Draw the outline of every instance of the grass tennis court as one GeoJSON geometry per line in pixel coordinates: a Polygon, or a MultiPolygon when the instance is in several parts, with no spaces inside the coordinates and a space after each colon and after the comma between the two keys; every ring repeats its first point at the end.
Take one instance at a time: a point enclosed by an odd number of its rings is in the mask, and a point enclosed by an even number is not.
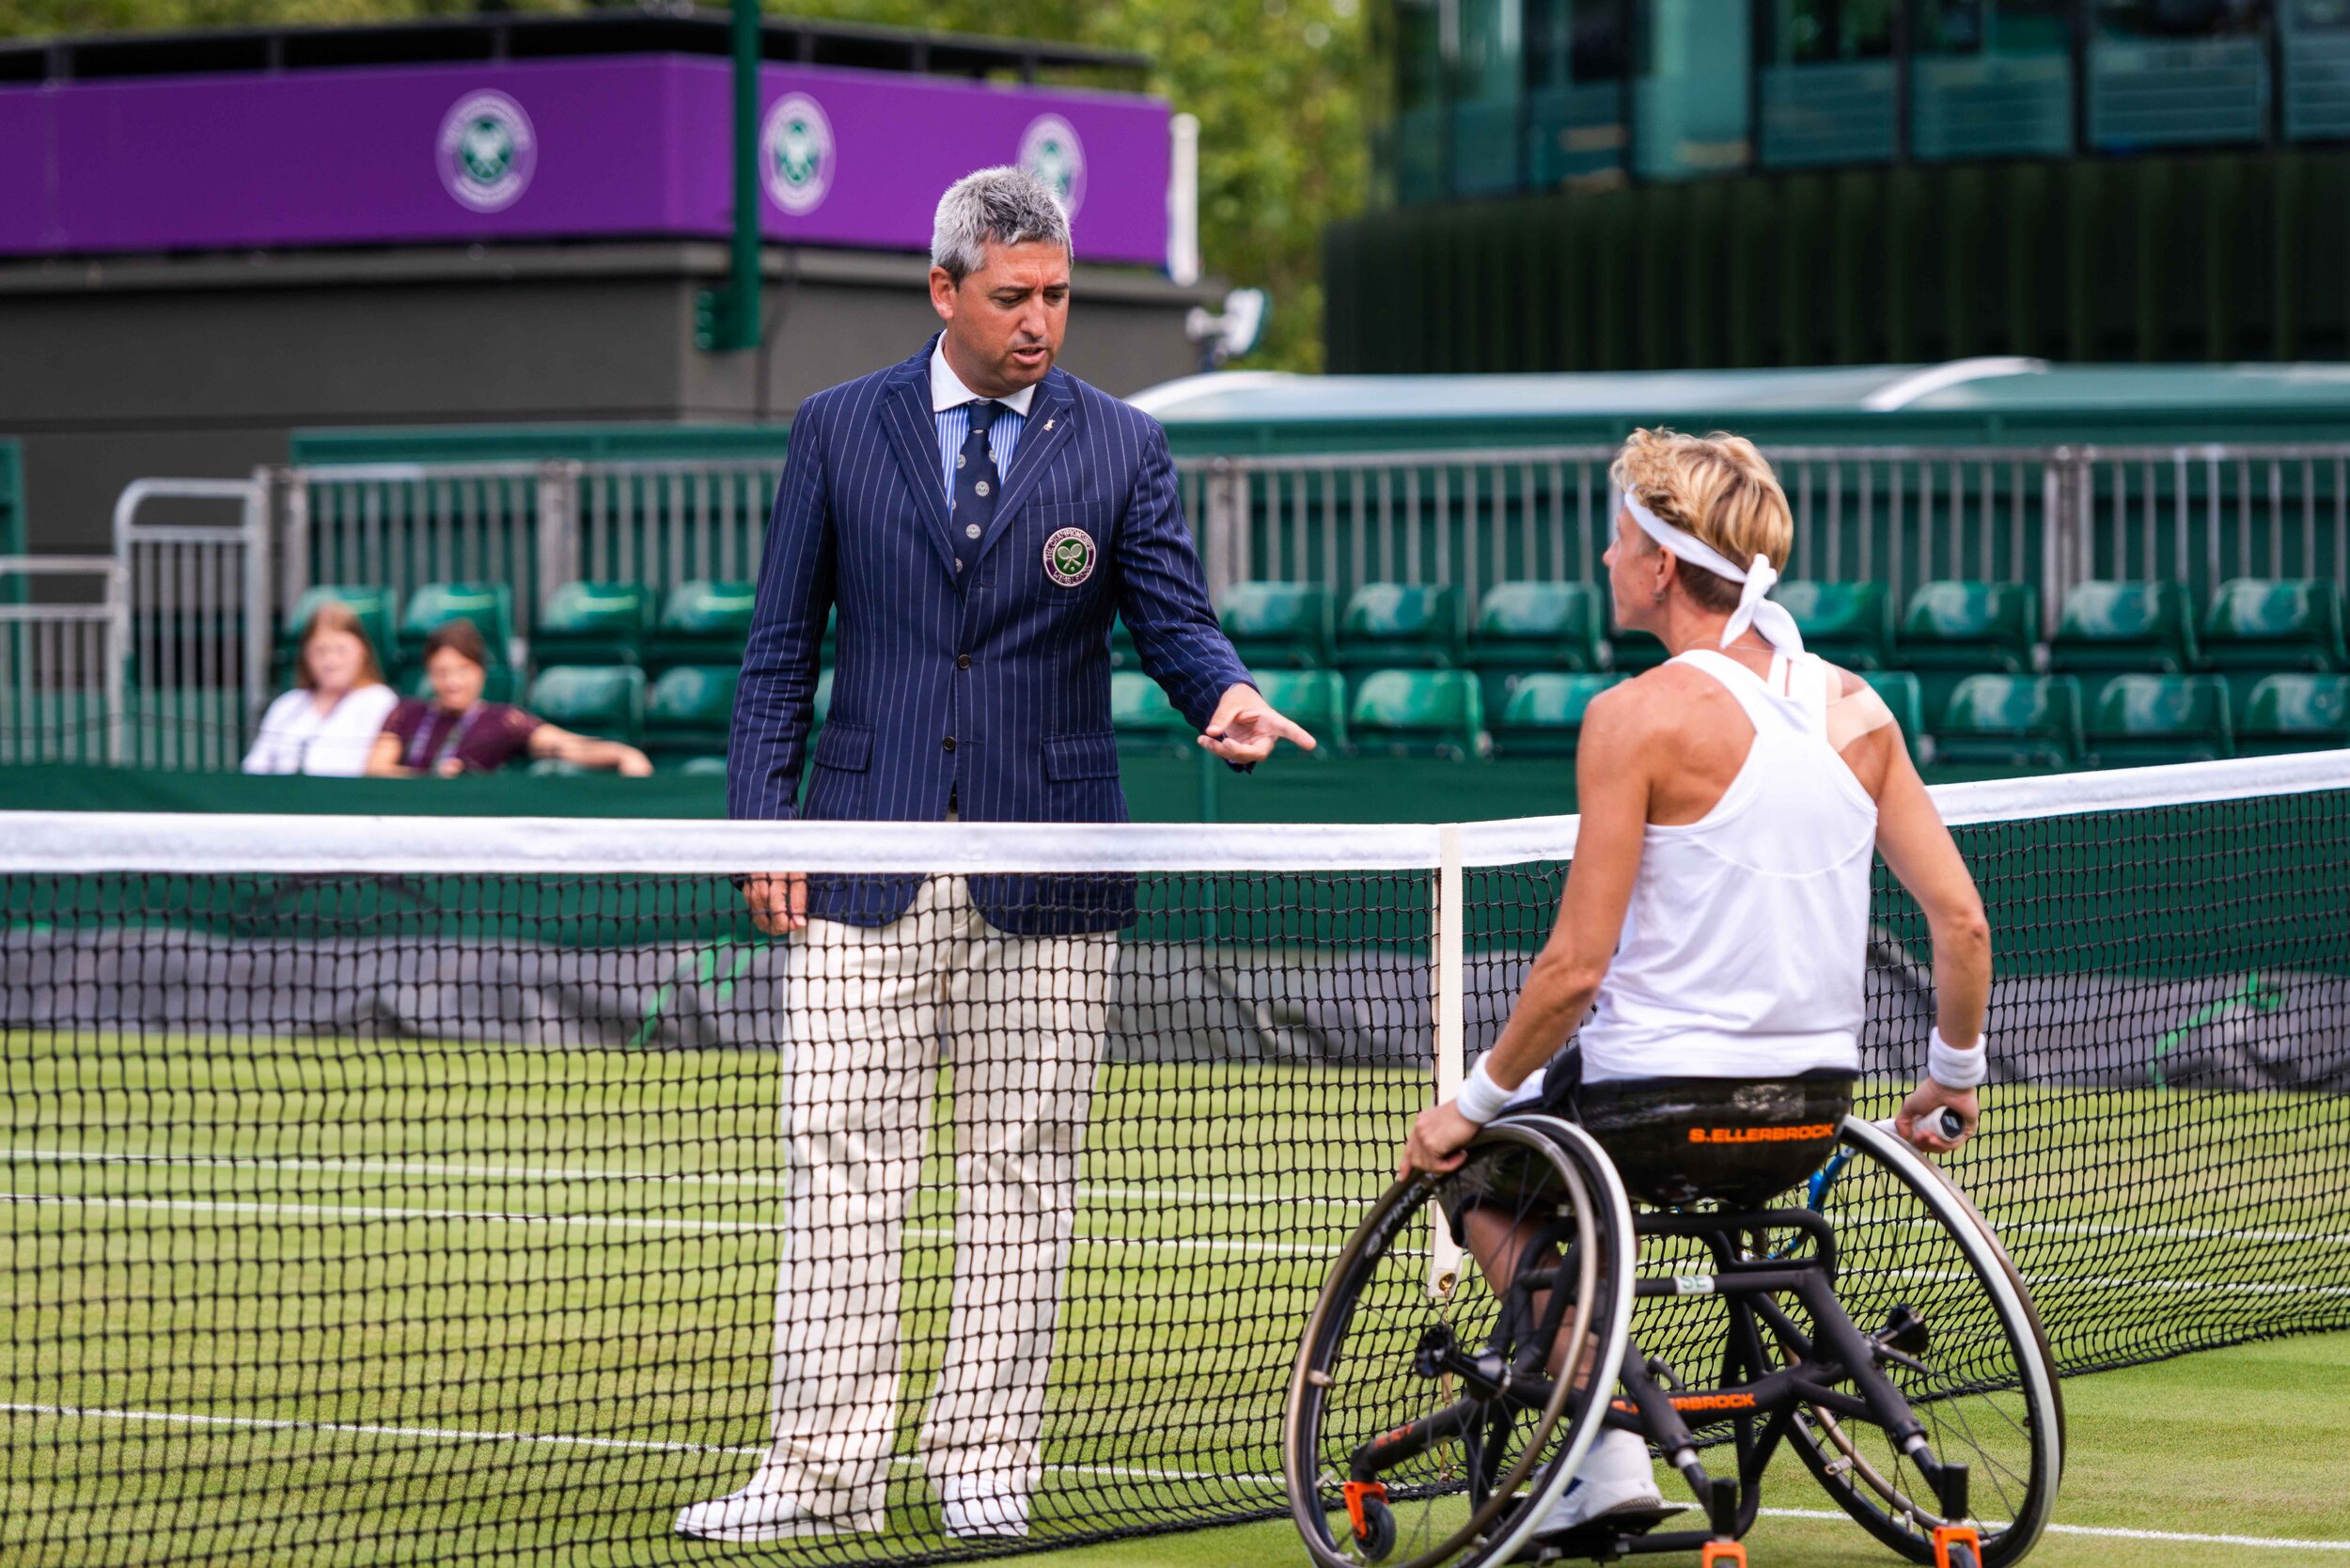
{"type": "MultiPolygon", "coordinates": [[[[58,1563],[156,1561],[233,1552],[249,1562],[414,1562],[492,1549],[525,1561],[705,1562],[774,1551],[680,1542],[667,1533],[677,1506],[739,1485],[763,1435],[780,1191],[778,1060],[769,1053],[618,1051],[19,1032],[7,1036],[5,1274],[11,1329],[0,1388],[10,1431],[0,1558],[58,1563]],[[69,1548],[49,1538],[91,1524],[98,1499],[105,1536],[69,1548]]],[[[1314,1290],[1426,1087],[1420,1074],[1325,1068],[1111,1064],[1099,1080],[1050,1404],[1040,1531],[1097,1525],[1105,1497],[1125,1523],[1278,1503],[1277,1406],[1292,1341],[1314,1290]]],[[[2162,1324],[2232,1300],[2225,1269],[2258,1264],[2257,1309],[2268,1328],[2342,1320],[2344,1219],[2324,1097],[2208,1095],[2032,1091],[1992,1096],[1993,1137],[1955,1168],[1981,1196],[2029,1180],[2011,1237],[2067,1361],[2098,1356],[2096,1341],[2065,1343],[2067,1308],[2113,1300],[2116,1235],[2224,1171],[2229,1230],[2165,1223],[2129,1238],[2136,1300],[2109,1330],[2160,1342],[2162,1324]]],[[[2341,1414],[2307,1409],[2257,1443],[2240,1436],[2262,1414],[2231,1367],[2260,1367],[2299,1411],[2350,1353],[2340,1336],[2198,1357],[2069,1385],[2079,1445],[2060,1518],[2194,1530],[2205,1507],[2189,1482],[2266,1487],[2308,1462],[2350,1473],[2341,1414]],[[2139,1494],[2100,1492],[2101,1452],[2147,1466],[2139,1494]],[[2214,1446],[2200,1457],[2170,1439],[2207,1429],[2214,1446]],[[2101,1432],[2102,1388],[2150,1390],[2114,1403],[2101,1432]]],[[[911,1386],[927,1388],[945,1325],[952,1169],[934,1154],[908,1234],[905,1309],[911,1386]]],[[[1206,1562],[1287,1558],[1285,1526],[1106,1548],[1063,1562],[1206,1562]]],[[[1843,1523],[1774,1518],[1756,1545],[1783,1560],[1890,1560],[1843,1523]]],[[[2350,1538],[2350,1507],[2313,1482],[2227,1531],[2350,1538]]],[[[928,1487],[910,1463],[892,1500],[903,1527],[935,1520],[928,1487]]],[[[2120,1542],[2056,1537],[2045,1560],[2081,1560],[2120,1542]]],[[[1817,1510],[1825,1499],[1798,1475],[1773,1504],[1817,1510]]]]}

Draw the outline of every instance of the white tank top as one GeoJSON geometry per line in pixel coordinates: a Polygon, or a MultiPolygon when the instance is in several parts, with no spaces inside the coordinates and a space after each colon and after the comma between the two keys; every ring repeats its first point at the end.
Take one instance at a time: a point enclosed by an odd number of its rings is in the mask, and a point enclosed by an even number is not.
{"type": "Polygon", "coordinates": [[[1768,682],[1719,651],[1690,651],[1673,661],[1711,674],[1733,696],[1755,728],[1750,753],[1719,801],[1700,822],[1680,825],[1649,824],[1620,945],[1580,1036],[1585,1080],[1667,1076],[1753,1078],[1790,1076],[1814,1068],[1858,1070],[1876,806],[1826,739],[1826,708],[1835,672],[1815,655],[1773,659],[1768,682]]]}

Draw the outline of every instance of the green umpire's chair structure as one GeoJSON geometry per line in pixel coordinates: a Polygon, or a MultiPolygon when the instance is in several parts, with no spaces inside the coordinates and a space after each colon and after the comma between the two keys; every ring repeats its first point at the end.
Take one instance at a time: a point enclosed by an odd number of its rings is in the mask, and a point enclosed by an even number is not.
{"type": "Polygon", "coordinates": [[[1332,653],[1331,599],[1325,588],[1315,582],[1244,582],[1230,586],[1218,611],[1220,623],[1243,662],[1251,671],[1320,668],[1330,664],[1332,653]]]}
{"type": "Polygon", "coordinates": [[[424,644],[432,633],[452,621],[469,619],[484,640],[492,666],[510,664],[513,624],[511,589],[503,583],[442,582],[423,585],[409,598],[398,633],[400,664],[405,668],[421,668],[424,644]]]}
{"type": "Polygon", "coordinates": [[[2078,768],[2084,751],[2081,684],[2076,677],[1975,675],[1962,680],[1933,729],[1936,762],[2041,771],[2078,768]]]}
{"type": "Polygon", "coordinates": [[[306,589],[294,602],[280,631],[273,657],[276,686],[291,685],[301,637],[318,611],[331,604],[341,604],[354,615],[380,666],[388,672],[399,663],[395,625],[396,607],[391,590],[380,585],[322,585],[306,589]]]}
{"type": "Polygon", "coordinates": [[[1117,670],[1111,674],[1111,718],[1120,752],[1129,755],[1183,755],[1196,748],[1196,733],[1155,680],[1137,670],[1117,670]]]}
{"type": "Polygon", "coordinates": [[[533,714],[562,729],[592,737],[636,745],[643,737],[647,682],[642,670],[633,666],[556,666],[542,669],[530,685],[525,706],[533,714]]]}
{"type": "Polygon", "coordinates": [[[1571,760],[1576,755],[1586,710],[1594,698],[1628,678],[1616,673],[1539,671],[1526,674],[1517,681],[1491,730],[1494,754],[1502,759],[1544,758],[1571,760]]]}
{"type": "Polygon", "coordinates": [[[625,582],[575,581],[558,586],[543,603],[531,635],[531,661],[541,669],[561,666],[641,666],[654,620],[652,596],[642,585],[625,582]]]}
{"type": "Polygon", "coordinates": [[[1521,679],[1538,672],[1592,673],[1606,669],[1607,662],[1604,633],[1607,610],[1600,588],[1589,582],[1521,582],[1496,584],[1482,599],[1469,640],[1468,662],[1478,672],[1488,714],[1501,713],[1521,679]]]}
{"type": "Polygon", "coordinates": [[[1489,754],[1479,682],[1468,671],[1407,669],[1375,671],[1356,685],[1349,715],[1349,729],[1354,752],[1364,757],[1431,757],[1461,760],[1480,759],[1489,754]]]}
{"type": "Polygon", "coordinates": [[[1783,605],[1795,621],[1807,651],[1856,672],[1888,667],[1893,664],[1894,643],[1891,603],[1884,584],[1873,582],[1821,582],[1797,580],[1779,583],[1771,597],[1783,605]]]}
{"type": "Polygon", "coordinates": [[[653,682],[646,699],[643,746],[656,761],[675,763],[695,757],[726,756],[740,666],[680,666],[665,671],[653,682]]]}
{"type": "Polygon", "coordinates": [[[1898,665],[1919,676],[1927,714],[1939,714],[1961,681],[1973,674],[2033,674],[2041,624],[2041,603],[2037,589],[2026,584],[1950,579],[1924,583],[1913,593],[1904,611],[1898,636],[1898,665]]]}
{"type": "Polygon", "coordinates": [[[697,580],[680,582],[665,596],[646,651],[645,663],[656,673],[680,666],[740,666],[755,606],[755,585],[749,581],[697,580]]]}
{"type": "Polygon", "coordinates": [[[1389,582],[1366,584],[1351,597],[1338,629],[1335,662],[1358,687],[1363,675],[1390,669],[1450,669],[1461,664],[1462,648],[1456,591],[1449,585],[1411,585],[1389,582]]]}
{"type": "Polygon", "coordinates": [[[2116,673],[2194,674],[2201,661],[2186,587],[2171,581],[2098,581],[2080,584],[2067,595],[2051,646],[2051,668],[2055,673],[2095,676],[2116,673]]]}
{"type": "Polygon", "coordinates": [[[2221,583],[2208,606],[2202,625],[2202,650],[2207,666],[2226,679],[2240,711],[2254,686],[2267,675],[2286,673],[2337,674],[2350,671],[2350,652],[2345,652],[2342,594],[2335,584],[2323,580],[2239,578],[2221,583]]]}
{"type": "Polygon", "coordinates": [[[1334,669],[1252,669],[1252,677],[1261,694],[1275,709],[1314,736],[1318,746],[1312,757],[1324,760],[1342,753],[1350,744],[1347,723],[1348,692],[1346,679],[1334,669]]]}
{"type": "Polygon", "coordinates": [[[2085,729],[2089,764],[2095,767],[2135,766],[2216,760],[2235,755],[2230,695],[2226,682],[2215,677],[2122,675],[2104,683],[2091,707],[2085,729]]]}
{"type": "Polygon", "coordinates": [[[1922,682],[1917,675],[1907,670],[1859,670],[1854,672],[1884,700],[1899,727],[1914,764],[1923,767],[1932,755],[1922,682]]]}
{"type": "Polygon", "coordinates": [[[2350,676],[2288,673],[2264,678],[2251,688],[2236,735],[2239,753],[2248,756],[2270,756],[2300,752],[2350,748],[2350,676]]]}

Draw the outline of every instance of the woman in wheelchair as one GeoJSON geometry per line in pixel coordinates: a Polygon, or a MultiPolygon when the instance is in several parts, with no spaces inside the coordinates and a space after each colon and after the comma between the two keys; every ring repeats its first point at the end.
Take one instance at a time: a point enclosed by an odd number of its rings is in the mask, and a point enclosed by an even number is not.
{"type": "MultiPolygon", "coordinates": [[[[1452,1099],[1419,1115],[1402,1151],[1402,1173],[1455,1171],[1480,1128],[1509,1111],[1543,1114],[1579,1124],[1607,1152],[1631,1198],[1665,1206],[1713,1198],[1749,1210],[1816,1171],[1834,1151],[1858,1076],[1872,855],[1879,855],[1915,899],[1930,926],[1936,1013],[1927,1074],[1897,1115],[1898,1133],[1924,1151],[1955,1149],[1975,1127],[1990,966],[1989,933],[1980,897],[1883,701],[1858,678],[1805,652],[1791,615],[1767,597],[1793,541],[1789,505],[1768,463],[1746,439],[1637,431],[1610,471],[1623,500],[1606,561],[1617,625],[1660,637],[1670,660],[1591,702],[1576,762],[1581,827],[1557,921],[1500,1035],[1452,1099]]],[[[1533,1540],[1610,1518],[1658,1518],[1665,1512],[1640,1434],[1616,1426],[1600,1431],[1533,1540]]],[[[1502,1297],[1536,1229],[1524,1206],[1470,1189],[1445,1200],[1456,1233],[1502,1297]]],[[[1569,1347],[1553,1346],[1548,1367],[1558,1378],[1569,1347]]]]}

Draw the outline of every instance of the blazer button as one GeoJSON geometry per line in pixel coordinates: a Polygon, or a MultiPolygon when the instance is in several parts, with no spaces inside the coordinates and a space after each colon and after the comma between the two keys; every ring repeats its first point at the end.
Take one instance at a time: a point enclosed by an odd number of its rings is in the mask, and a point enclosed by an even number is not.
{"type": "Polygon", "coordinates": [[[952,753],[956,748],[957,744],[955,737],[949,736],[943,739],[943,750],[952,753]]]}
{"type": "Polygon", "coordinates": [[[958,654],[956,667],[960,670],[968,670],[972,666],[973,661],[969,653],[958,654]]]}

